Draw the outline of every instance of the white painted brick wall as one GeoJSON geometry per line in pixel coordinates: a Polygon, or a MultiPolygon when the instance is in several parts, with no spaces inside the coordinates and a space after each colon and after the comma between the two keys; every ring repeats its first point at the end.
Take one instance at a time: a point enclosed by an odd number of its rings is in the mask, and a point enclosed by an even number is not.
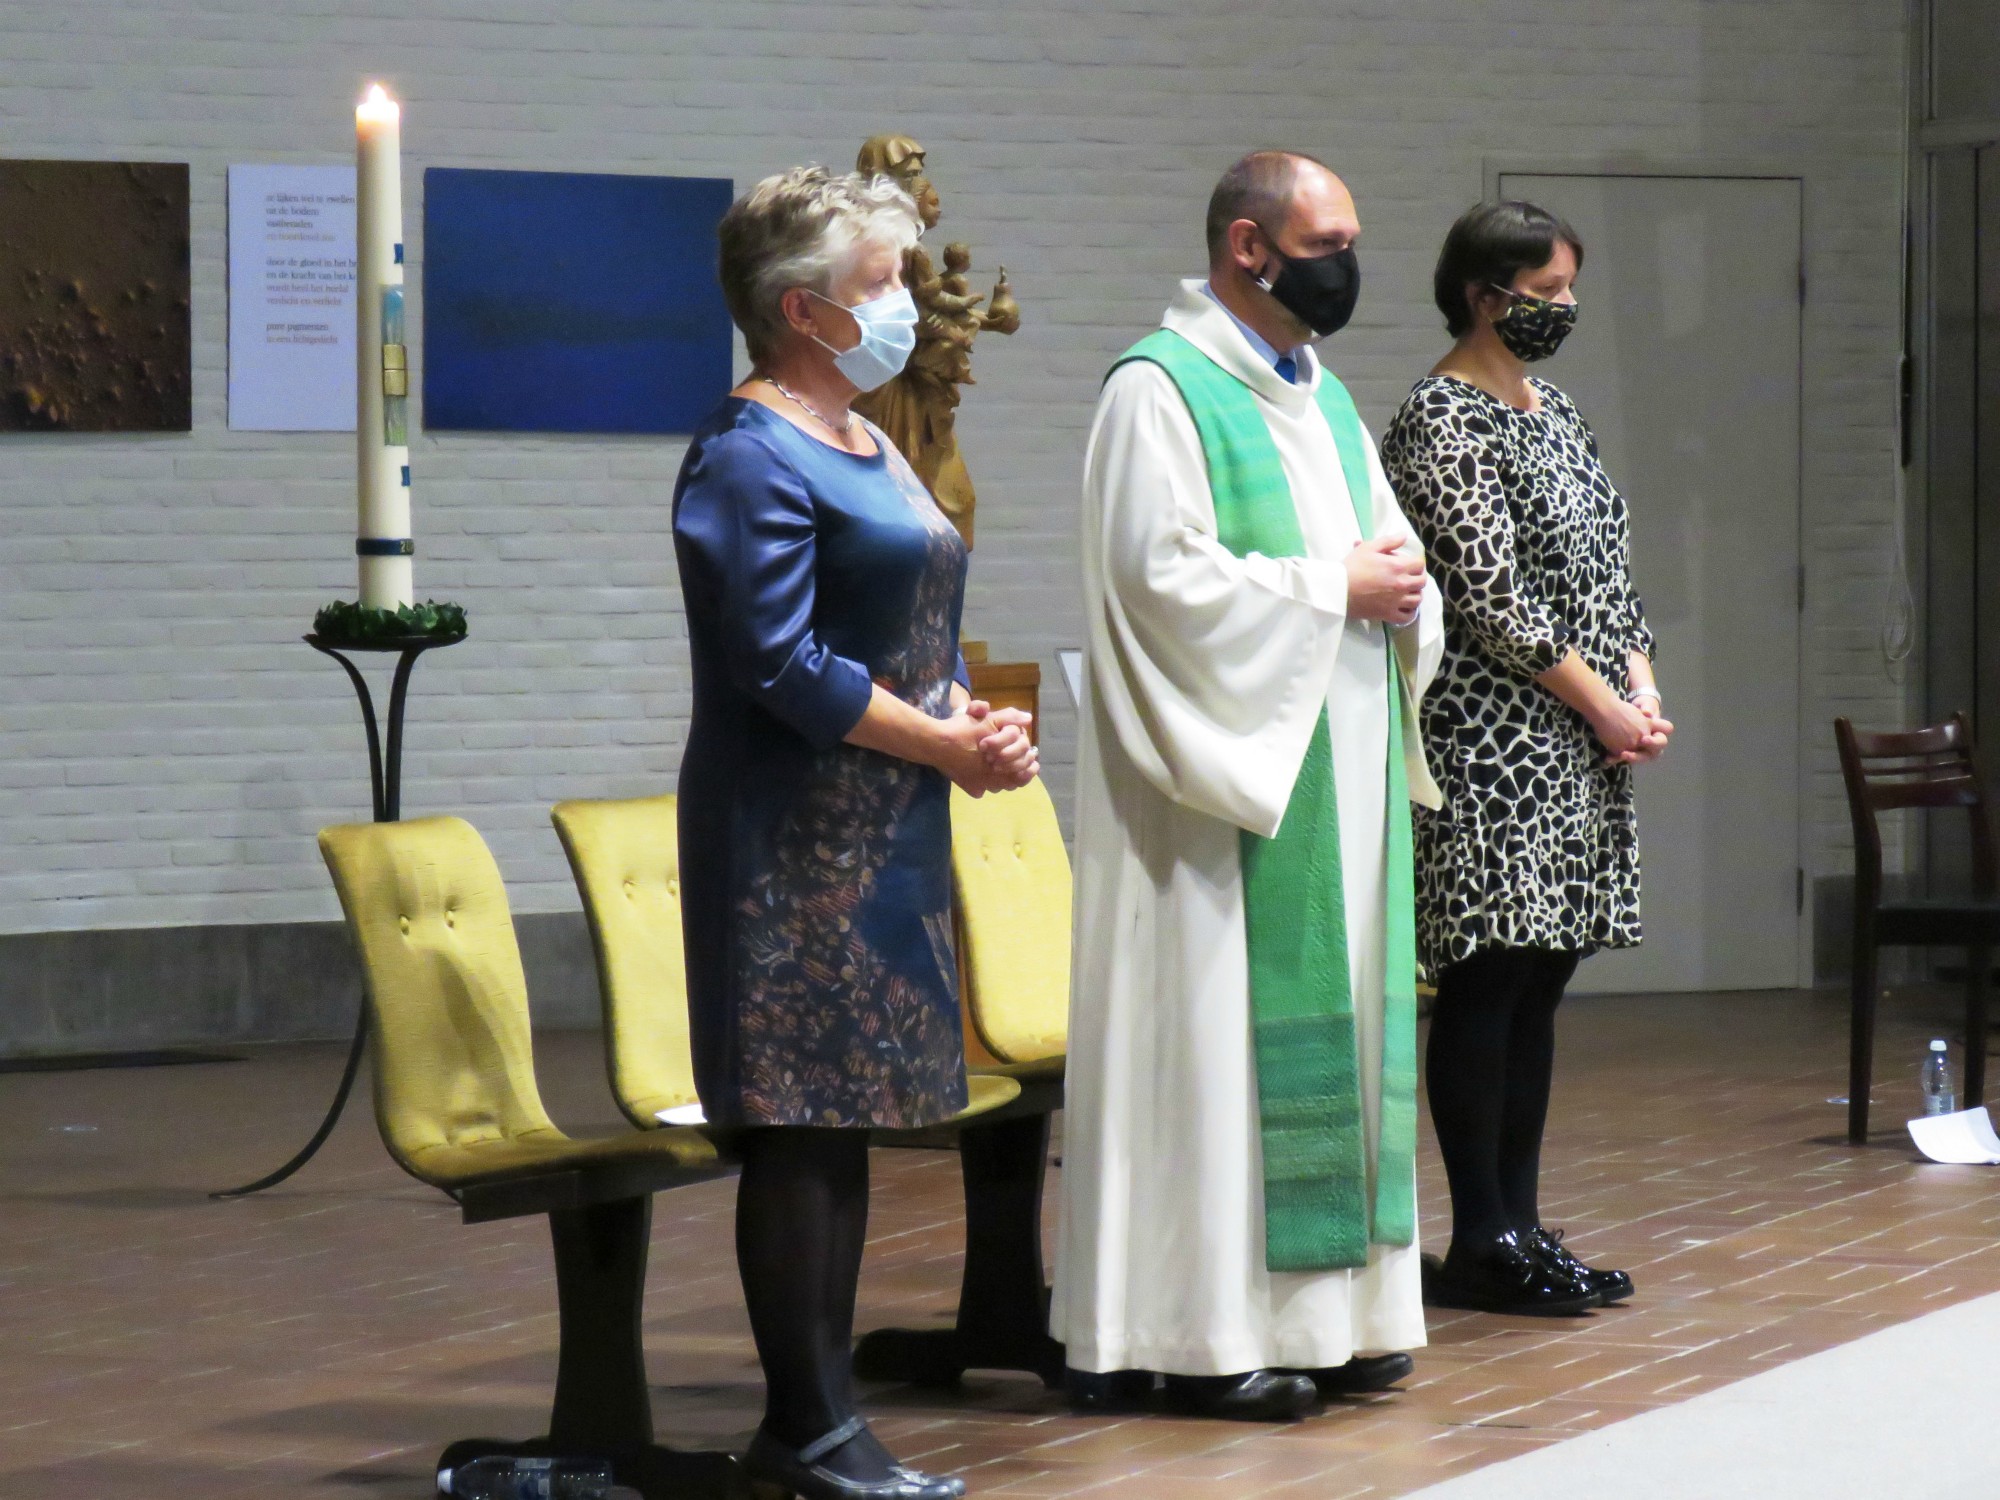
{"type": "MultiPolygon", "coordinates": [[[[929,145],[950,237],[970,239],[983,273],[1004,260],[1027,313],[1019,336],[984,341],[960,431],[983,502],[967,625],[1003,658],[1044,663],[1048,775],[1066,804],[1074,733],[1051,653],[1079,636],[1071,525],[1083,434],[1107,360],[1155,321],[1176,277],[1200,269],[1200,212],[1216,172],[1250,145],[1293,144],[1332,160],[1354,187],[1365,223],[1366,291],[1356,326],[1331,347],[1376,427],[1442,347],[1427,276],[1443,227],[1481,191],[1484,158],[1642,156],[1772,164],[1805,177],[1812,294],[1806,320],[1807,848],[1816,871],[1841,868],[1846,828],[1825,723],[1837,710],[1885,723],[1903,711],[1873,649],[1887,555],[1903,38],[1898,0],[741,0],[122,0],[6,0],[0,18],[0,151],[192,162],[196,427],[190,436],[0,438],[0,931],[317,918],[336,912],[311,834],[366,809],[361,733],[342,674],[297,642],[318,605],[353,593],[351,439],[226,430],[225,169],[233,162],[342,160],[360,81],[379,71],[405,100],[410,258],[422,265],[420,169],[431,164],[757,176],[806,158],[845,164],[866,134],[894,126],[929,145]]],[[[419,592],[468,605],[472,640],[421,665],[412,704],[405,809],[465,811],[496,846],[520,910],[561,910],[575,900],[545,810],[558,797],[636,795],[672,785],[689,697],[667,513],[681,445],[672,440],[424,435],[415,442],[419,592]]]]}

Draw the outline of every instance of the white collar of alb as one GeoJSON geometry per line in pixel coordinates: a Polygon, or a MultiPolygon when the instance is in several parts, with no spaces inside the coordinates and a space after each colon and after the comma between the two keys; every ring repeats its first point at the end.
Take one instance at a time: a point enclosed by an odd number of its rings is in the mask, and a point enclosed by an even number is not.
{"type": "Polygon", "coordinates": [[[1307,344],[1294,351],[1299,377],[1296,383],[1285,380],[1252,344],[1231,314],[1209,295],[1201,279],[1184,280],[1161,325],[1183,336],[1224,369],[1262,397],[1288,410],[1301,410],[1313,402],[1322,369],[1313,348],[1307,344]]]}

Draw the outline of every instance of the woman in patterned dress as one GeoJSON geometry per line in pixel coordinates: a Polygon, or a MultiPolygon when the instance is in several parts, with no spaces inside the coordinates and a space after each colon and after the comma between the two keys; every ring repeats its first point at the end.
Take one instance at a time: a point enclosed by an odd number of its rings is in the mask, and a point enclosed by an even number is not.
{"type": "Polygon", "coordinates": [[[1426,1287],[1433,1304],[1522,1313],[1574,1313],[1631,1295],[1629,1276],[1580,1264],[1540,1222],[1538,1175],[1553,1058],[1555,1009],[1582,956],[1639,942],[1639,870],[1631,767],[1658,758],[1671,734],[1652,675],[1653,641],[1630,575],[1627,506],[1603,470],[1594,438],[1570,398],[1526,368],[1553,353],[1576,320],[1575,281],[1584,253],[1573,229],[1527,203],[1501,202],[1474,207],[1450,229],[1434,275],[1435,299],[1457,343],[1402,404],[1382,442],[1382,459],[1445,595],[1446,656],[1421,713],[1427,751],[1446,798],[1441,812],[1416,814],[1420,953],[1438,991],[1426,1056],[1427,1093],[1453,1200],[1451,1247],[1426,1287]]]}
{"type": "Polygon", "coordinates": [[[809,1499],[950,1500],[965,1487],[899,1467],[853,1410],[849,1344],[868,1200],[867,1129],[932,1125],[964,1107],[966,1087],[949,913],[949,782],[976,795],[1026,784],[1038,769],[1024,717],[970,702],[956,642],[967,554],[901,453],[848,405],[895,374],[913,343],[916,316],[900,272],[919,229],[914,203],[890,181],[803,168],[765,180],[732,207],[720,226],[720,280],[754,370],[694,435],[675,491],[674,530],[693,668],[693,713],[678,787],[682,896],[695,1078],[706,1116],[743,1160],[736,1221],[739,1270],[767,1388],[766,1415],[743,1461],[752,1478],[809,1499]]]}

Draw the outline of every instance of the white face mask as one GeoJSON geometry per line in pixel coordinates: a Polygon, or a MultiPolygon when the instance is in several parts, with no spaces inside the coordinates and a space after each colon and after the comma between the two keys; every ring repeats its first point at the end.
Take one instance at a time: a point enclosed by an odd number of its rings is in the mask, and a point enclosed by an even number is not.
{"type": "Polygon", "coordinates": [[[847,312],[856,320],[861,340],[851,349],[837,350],[815,335],[813,340],[834,355],[835,368],[861,392],[873,391],[902,372],[915,346],[918,315],[911,292],[903,288],[849,308],[807,288],[810,294],[847,312]]]}

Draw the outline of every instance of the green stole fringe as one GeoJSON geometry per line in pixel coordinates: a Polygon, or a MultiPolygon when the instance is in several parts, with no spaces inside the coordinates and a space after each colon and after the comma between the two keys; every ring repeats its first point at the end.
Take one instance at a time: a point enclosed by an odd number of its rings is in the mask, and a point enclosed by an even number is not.
{"type": "MultiPolygon", "coordinates": [[[[1271,1271],[1317,1271],[1365,1266],[1370,1243],[1409,1246],[1415,1238],[1416,979],[1411,819],[1403,746],[1408,731],[1396,652],[1385,643],[1389,659],[1385,1009],[1377,1163],[1370,1191],[1343,897],[1339,819],[1328,721],[1323,708],[1276,838],[1241,835],[1250,996],[1262,1140],[1267,1266],[1271,1271]]],[[[1301,557],[1305,550],[1288,481],[1254,394],[1179,334],[1163,328],[1142,340],[1118,361],[1147,360],[1164,368],[1181,393],[1201,438],[1222,544],[1235,556],[1301,557]]],[[[1333,435],[1364,539],[1374,533],[1366,439],[1353,400],[1340,383],[1323,370],[1316,399],[1333,435]]]]}

